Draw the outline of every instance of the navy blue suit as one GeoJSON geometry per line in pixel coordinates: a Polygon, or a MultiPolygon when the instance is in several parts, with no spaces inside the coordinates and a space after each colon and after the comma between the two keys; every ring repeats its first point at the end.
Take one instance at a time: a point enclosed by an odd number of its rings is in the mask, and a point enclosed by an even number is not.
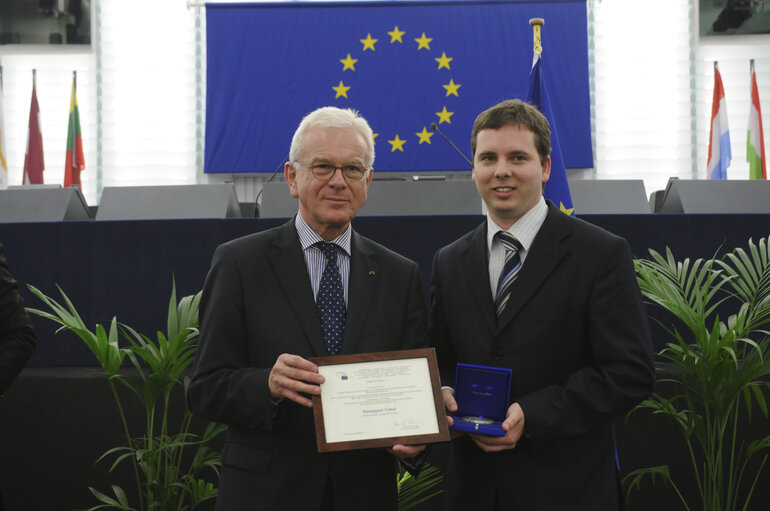
{"type": "Polygon", "coordinates": [[[632,266],[631,254],[626,241],[586,222],[566,216],[549,201],[547,216],[530,249],[499,322],[495,315],[488,274],[487,222],[437,253],[433,267],[431,340],[437,351],[443,384],[453,386],[456,362],[512,368],[511,402],[519,402],[525,417],[525,434],[514,449],[492,454],[483,453],[466,435],[452,441],[446,485],[448,510],[520,509],[530,511],[615,510],[619,501],[612,421],[652,393],[655,376],[648,324],[632,266]]]}
{"type": "Polygon", "coordinates": [[[18,292],[17,282],[13,278],[3,255],[3,247],[0,243],[0,396],[4,393],[21,370],[34,351],[36,340],[36,336],[29,318],[24,308],[24,304],[18,292]]]}
{"type": "MultiPolygon", "coordinates": [[[[276,409],[271,403],[268,385],[269,373],[279,354],[291,353],[305,358],[328,355],[300,242],[293,220],[283,226],[225,243],[216,250],[202,296],[200,347],[188,398],[194,414],[205,419],[230,425],[223,453],[217,510],[319,509],[327,484],[331,485],[334,510],[395,510],[398,502],[395,481],[395,458],[384,449],[317,454],[312,410],[285,399],[276,409]]],[[[353,232],[352,237],[348,302],[342,354],[383,351],[424,347],[427,342],[426,310],[417,264],[353,232]]]]}
{"type": "MultiPolygon", "coordinates": [[[[3,245],[0,243],[0,397],[8,389],[12,382],[25,365],[35,348],[36,336],[29,318],[25,311],[23,302],[18,292],[17,284],[10,272],[3,255],[3,245]]],[[[5,508],[0,494],[0,511],[5,508]]]]}

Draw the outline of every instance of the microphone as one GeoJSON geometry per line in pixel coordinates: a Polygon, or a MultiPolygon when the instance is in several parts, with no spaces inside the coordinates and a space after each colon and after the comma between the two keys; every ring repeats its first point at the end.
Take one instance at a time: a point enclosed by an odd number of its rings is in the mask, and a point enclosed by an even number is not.
{"type": "Polygon", "coordinates": [[[446,136],[440,131],[436,123],[431,123],[431,129],[437,133],[450,144],[450,145],[462,158],[471,168],[473,168],[473,164],[454,143],[446,136]]]}
{"type": "Polygon", "coordinates": [[[283,160],[276,168],[270,176],[269,178],[263,185],[256,197],[254,204],[254,217],[258,218],[260,217],[259,204],[259,200],[261,196],[264,189],[264,185],[269,184],[284,165],[289,159],[291,155],[287,154],[287,155],[283,160]]]}

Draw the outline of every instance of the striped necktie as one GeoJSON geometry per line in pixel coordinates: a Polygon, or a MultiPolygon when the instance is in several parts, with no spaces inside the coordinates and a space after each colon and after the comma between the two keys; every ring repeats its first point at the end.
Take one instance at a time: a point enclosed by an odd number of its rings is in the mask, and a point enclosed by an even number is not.
{"type": "Polygon", "coordinates": [[[316,245],[327,258],[327,263],[321,277],[320,286],[317,294],[316,301],[321,320],[321,324],[327,349],[330,355],[336,355],[340,352],[344,333],[346,314],[344,295],[341,276],[337,264],[337,247],[334,243],[318,242],[316,245]]]}
{"type": "Polygon", "coordinates": [[[516,279],[521,266],[520,252],[523,248],[520,242],[511,234],[506,231],[498,231],[495,236],[502,242],[506,250],[504,267],[499,277],[495,302],[496,315],[500,317],[510,297],[512,284],[516,279]]]}

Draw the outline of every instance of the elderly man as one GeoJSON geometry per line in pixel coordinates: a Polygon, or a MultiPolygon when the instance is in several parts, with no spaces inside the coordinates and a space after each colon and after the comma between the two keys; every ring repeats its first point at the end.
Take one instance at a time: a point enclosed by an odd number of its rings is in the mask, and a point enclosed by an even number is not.
{"type": "Polygon", "coordinates": [[[426,345],[427,322],[417,264],[355,233],[350,223],[366,200],[368,188],[372,180],[374,153],[372,129],[355,111],[326,107],[308,114],[296,129],[284,173],[292,196],[299,199],[299,213],[285,225],[226,243],[217,248],[202,294],[200,347],[188,398],[193,412],[201,418],[228,424],[217,504],[217,510],[394,510],[397,506],[394,454],[405,459],[416,456],[423,447],[398,445],[389,450],[381,449],[317,454],[310,396],[317,395],[324,380],[308,357],[417,348],[426,345]]]}
{"type": "MultiPolygon", "coordinates": [[[[504,411],[503,436],[468,434],[452,441],[447,484],[448,509],[485,511],[519,509],[530,511],[617,510],[620,500],[612,420],[651,394],[654,383],[653,359],[647,321],[635,279],[628,242],[586,222],[565,215],[541,195],[550,175],[550,131],[547,120],[535,107],[517,100],[507,100],[478,115],[472,131],[473,178],[489,214],[478,228],[436,253],[433,270],[431,339],[437,350],[443,383],[453,387],[457,362],[512,369],[509,407],[504,411]]],[[[443,401],[450,412],[459,411],[452,388],[445,388],[443,401]]]]}

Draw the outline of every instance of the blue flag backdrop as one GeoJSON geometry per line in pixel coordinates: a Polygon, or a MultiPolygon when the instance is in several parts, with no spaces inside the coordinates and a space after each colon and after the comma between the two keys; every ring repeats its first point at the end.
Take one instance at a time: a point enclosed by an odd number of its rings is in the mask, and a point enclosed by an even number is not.
{"type": "Polygon", "coordinates": [[[553,110],[551,106],[550,96],[545,78],[542,73],[543,58],[538,58],[531,71],[529,85],[529,89],[526,100],[537,107],[549,122],[551,133],[551,168],[549,181],[545,184],[544,197],[551,200],[565,213],[574,216],[574,211],[563,155],[561,148],[558,124],[554,119],[553,110]]]}
{"type": "Polygon", "coordinates": [[[433,122],[469,155],[471,125],[477,114],[505,98],[526,98],[532,58],[532,32],[527,20],[533,17],[546,18],[543,34],[544,59],[542,72],[549,78],[553,115],[559,127],[566,167],[592,167],[588,78],[586,6],[584,0],[541,1],[537,2],[505,1],[342,2],[332,3],[301,2],[246,4],[207,4],[207,85],[205,171],[210,173],[272,172],[288,153],[292,135],[302,117],[317,107],[332,105],[358,109],[375,131],[376,171],[410,171],[468,170],[467,164],[430,128],[433,122]]]}

